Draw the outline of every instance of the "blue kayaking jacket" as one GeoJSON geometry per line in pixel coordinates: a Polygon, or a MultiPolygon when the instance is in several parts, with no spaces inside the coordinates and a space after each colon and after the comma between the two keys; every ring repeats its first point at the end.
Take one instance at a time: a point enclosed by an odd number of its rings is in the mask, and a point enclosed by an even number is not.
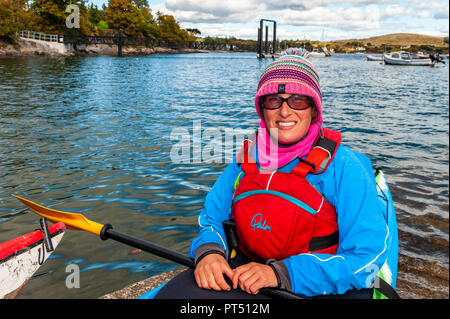
{"type": "MultiPolygon", "coordinates": [[[[297,294],[308,296],[335,294],[342,294],[349,290],[368,288],[373,282],[377,274],[387,259],[392,241],[390,236],[385,214],[386,207],[379,199],[377,193],[377,187],[370,160],[365,156],[341,144],[326,171],[318,175],[308,174],[306,178],[326,199],[336,210],[338,220],[339,236],[339,245],[336,255],[316,253],[305,253],[292,256],[281,261],[289,274],[290,290],[297,294]]],[[[197,248],[205,244],[216,244],[222,248],[227,257],[229,254],[222,222],[231,218],[231,205],[237,179],[242,170],[235,159],[226,168],[207,195],[204,207],[199,216],[198,221],[200,228],[199,236],[192,241],[189,256],[194,259],[197,248]]],[[[297,159],[278,170],[284,172],[289,172],[299,163],[297,159]]],[[[396,276],[396,259],[393,272],[396,276]]],[[[395,289],[395,278],[393,278],[393,286],[395,289]]]]}

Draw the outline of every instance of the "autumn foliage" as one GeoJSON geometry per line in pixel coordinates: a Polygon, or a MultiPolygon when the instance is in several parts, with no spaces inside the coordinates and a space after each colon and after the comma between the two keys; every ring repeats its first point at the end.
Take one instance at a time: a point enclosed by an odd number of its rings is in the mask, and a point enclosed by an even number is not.
{"type": "Polygon", "coordinates": [[[49,33],[68,34],[96,35],[116,33],[120,31],[125,35],[138,37],[143,36],[153,38],[163,38],[177,40],[193,40],[198,31],[187,30],[181,29],[178,23],[173,16],[164,14],[159,11],[153,14],[147,0],[109,0],[107,5],[100,8],[92,4],[88,4],[86,0],[0,0],[0,37],[13,38],[22,30],[30,30],[49,33]],[[75,29],[66,27],[66,19],[69,14],[66,9],[69,4],[74,4],[78,6],[80,14],[80,27],[75,29]]]}

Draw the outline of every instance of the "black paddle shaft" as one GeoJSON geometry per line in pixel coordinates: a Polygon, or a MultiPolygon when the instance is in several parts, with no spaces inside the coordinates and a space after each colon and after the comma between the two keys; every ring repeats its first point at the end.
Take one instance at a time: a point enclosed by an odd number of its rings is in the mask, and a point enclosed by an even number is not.
{"type": "MultiPolygon", "coordinates": [[[[100,237],[102,240],[111,239],[142,250],[166,259],[187,267],[195,270],[195,264],[193,260],[187,256],[178,252],[155,244],[114,230],[110,224],[105,224],[101,230],[100,237]]],[[[290,292],[278,289],[266,288],[262,288],[259,293],[275,299],[302,299],[301,297],[290,292]]]]}
{"type": "Polygon", "coordinates": [[[100,236],[102,240],[112,239],[125,244],[142,250],[185,266],[194,269],[195,267],[194,261],[189,257],[178,252],[155,244],[114,230],[110,224],[105,224],[101,231],[100,236]]]}

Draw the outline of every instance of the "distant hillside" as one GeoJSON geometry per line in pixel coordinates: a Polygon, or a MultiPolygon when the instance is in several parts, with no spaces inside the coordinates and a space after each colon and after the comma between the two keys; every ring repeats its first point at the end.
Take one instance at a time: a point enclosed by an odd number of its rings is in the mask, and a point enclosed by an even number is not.
{"type": "Polygon", "coordinates": [[[362,43],[366,45],[369,43],[373,46],[379,46],[383,44],[394,46],[409,46],[414,45],[418,46],[422,45],[426,45],[438,47],[448,47],[448,43],[444,43],[444,37],[437,37],[418,34],[402,33],[397,33],[385,35],[372,37],[364,39],[351,39],[332,41],[338,44],[344,45],[349,42],[358,42],[362,43]]]}

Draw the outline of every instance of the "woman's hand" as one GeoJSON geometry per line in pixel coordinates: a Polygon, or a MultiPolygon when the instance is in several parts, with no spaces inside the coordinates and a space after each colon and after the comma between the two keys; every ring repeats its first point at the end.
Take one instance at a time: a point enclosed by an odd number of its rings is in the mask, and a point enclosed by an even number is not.
{"type": "Polygon", "coordinates": [[[232,280],[233,286],[236,290],[238,283],[242,291],[243,290],[250,294],[257,294],[261,288],[268,287],[277,287],[278,283],[277,278],[272,267],[267,265],[253,262],[247,264],[240,266],[234,269],[233,274],[232,280]]]}
{"type": "Polygon", "coordinates": [[[200,260],[197,265],[194,271],[194,274],[197,285],[201,288],[208,289],[213,289],[217,291],[224,290],[229,291],[231,288],[226,282],[223,275],[224,274],[231,279],[233,275],[233,271],[224,257],[219,254],[209,254],[200,260]]]}

